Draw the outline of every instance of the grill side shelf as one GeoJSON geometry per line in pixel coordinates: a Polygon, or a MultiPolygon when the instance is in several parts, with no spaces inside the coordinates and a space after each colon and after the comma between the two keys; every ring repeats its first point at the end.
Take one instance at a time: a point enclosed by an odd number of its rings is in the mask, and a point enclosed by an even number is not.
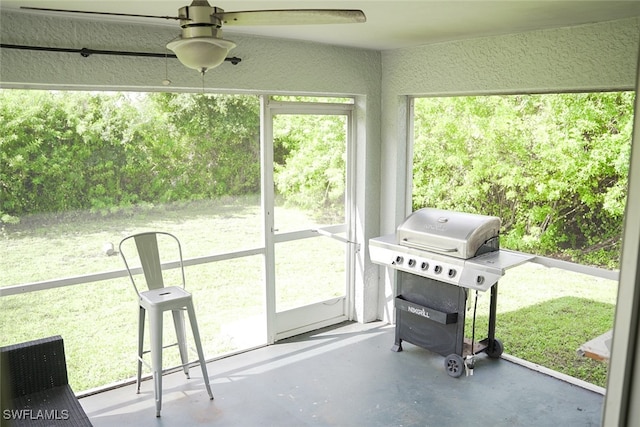
{"type": "Polygon", "coordinates": [[[401,295],[395,298],[395,305],[397,309],[428,319],[441,324],[452,324],[457,323],[458,317],[458,313],[447,313],[415,303],[406,300],[401,295]]]}

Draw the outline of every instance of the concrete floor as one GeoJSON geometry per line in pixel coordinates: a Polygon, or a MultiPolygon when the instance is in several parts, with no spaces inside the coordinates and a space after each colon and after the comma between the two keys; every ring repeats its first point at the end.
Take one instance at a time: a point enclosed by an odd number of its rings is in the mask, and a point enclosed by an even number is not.
{"type": "Polygon", "coordinates": [[[403,353],[389,351],[394,341],[394,327],[381,323],[360,324],[347,323],[307,334],[269,346],[210,363],[208,367],[215,400],[208,400],[199,368],[193,368],[190,381],[181,373],[166,375],[164,379],[162,418],[155,418],[152,381],[143,382],[141,395],[135,394],[135,384],[80,399],[94,426],[191,426],[204,425],[227,426],[561,426],[600,426],[603,395],[557,379],[503,359],[495,360],[479,355],[473,377],[452,378],[445,373],[443,357],[405,342],[403,353]]]}

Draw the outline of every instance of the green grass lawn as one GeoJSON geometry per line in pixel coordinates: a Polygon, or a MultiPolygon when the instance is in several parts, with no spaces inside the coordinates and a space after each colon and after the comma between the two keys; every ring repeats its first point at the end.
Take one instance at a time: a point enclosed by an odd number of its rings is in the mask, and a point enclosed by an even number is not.
{"type": "MultiPolygon", "coordinates": [[[[607,363],[593,360],[577,354],[579,346],[611,329],[613,325],[618,282],[528,263],[509,270],[498,284],[498,302],[496,326],[496,337],[503,342],[506,353],[580,379],[602,387],[606,386],[607,363]]],[[[489,292],[480,294],[476,323],[476,338],[486,337],[488,328],[489,292]]],[[[471,336],[472,311],[466,311],[465,336],[471,336]]],[[[470,299],[467,309],[472,308],[474,301],[470,299]]]]}
{"type": "MultiPolygon", "coordinates": [[[[180,237],[187,258],[258,247],[261,239],[259,199],[243,198],[124,210],[108,215],[79,214],[56,218],[48,217],[27,218],[18,226],[6,228],[0,236],[0,286],[5,286],[84,274],[123,269],[122,260],[117,256],[106,256],[101,248],[105,242],[118,243],[122,237],[134,232],[158,229],[172,232],[180,237]]],[[[580,357],[576,352],[579,345],[612,328],[617,283],[530,264],[509,270],[499,284],[497,336],[504,344],[505,352],[601,386],[605,385],[607,364],[580,357]]],[[[0,298],[0,346],[56,334],[62,335],[65,340],[71,385],[77,392],[134,376],[137,329],[137,306],[134,292],[127,278],[72,286],[0,298]]],[[[264,342],[264,296],[262,255],[248,257],[187,268],[187,289],[193,292],[205,354],[209,357],[264,342]]],[[[277,288],[279,310],[340,294],[344,276],[344,247],[331,239],[315,238],[311,241],[290,242],[275,248],[282,279],[277,288]],[[313,268],[309,269],[308,259],[313,259],[313,268]]],[[[304,213],[290,208],[280,208],[275,212],[287,227],[309,227],[314,221],[304,213]]],[[[475,337],[481,338],[486,334],[489,294],[481,292],[475,337]]],[[[165,366],[179,361],[177,351],[166,350],[165,366]]],[[[172,328],[166,327],[166,343],[173,339],[172,328]]],[[[470,335],[472,315],[468,311],[466,331],[470,335]]]]}

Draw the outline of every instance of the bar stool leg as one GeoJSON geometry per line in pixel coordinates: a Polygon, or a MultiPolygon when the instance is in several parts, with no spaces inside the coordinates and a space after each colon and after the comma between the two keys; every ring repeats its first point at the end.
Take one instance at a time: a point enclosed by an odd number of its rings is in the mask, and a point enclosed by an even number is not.
{"type": "Polygon", "coordinates": [[[188,352],[186,338],[185,327],[185,323],[183,310],[172,310],[172,313],[175,327],[179,350],[184,372],[187,378],[190,378],[189,374],[188,357],[188,352]]]}
{"type": "Polygon", "coordinates": [[[191,327],[193,334],[202,372],[204,382],[209,396],[212,401],[214,398],[211,389],[204,354],[202,347],[196,318],[195,311],[192,301],[189,301],[186,305],[189,317],[191,327]]]}
{"type": "Polygon", "coordinates": [[[139,308],[139,322],[138,345],[138,352],[137,375],[137,394],[140,394],[141,381],[142,371],[142,359],[144,350],[143,345],[144,347],[145,314],[145,310],[141,305],[139,308]]]}
{"type": "Polygon", "coordinates": [[[154,308],[150,308],[150,327],[151,349],[151,356],[154,386],[156,410],[156,417],[160,417],[160,414],[162,402],[162,350],[163,318],[163,314],[161,310],[154,308]]]}

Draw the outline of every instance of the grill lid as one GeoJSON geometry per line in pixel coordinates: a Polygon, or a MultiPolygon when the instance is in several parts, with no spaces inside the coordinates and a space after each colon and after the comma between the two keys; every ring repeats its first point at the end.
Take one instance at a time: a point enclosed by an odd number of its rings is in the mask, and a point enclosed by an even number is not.
{"type": "Polygon", "coordinates": [[[403,246],[434,252],[464,259],[468,259],[485,252],[499,249],[499,243],[498,239],[501,222],[498,217],[489,216],[449,211],[432,208],[424,208],[412,213],[397,229],[396,233],[397,243],[403,246]]]}

